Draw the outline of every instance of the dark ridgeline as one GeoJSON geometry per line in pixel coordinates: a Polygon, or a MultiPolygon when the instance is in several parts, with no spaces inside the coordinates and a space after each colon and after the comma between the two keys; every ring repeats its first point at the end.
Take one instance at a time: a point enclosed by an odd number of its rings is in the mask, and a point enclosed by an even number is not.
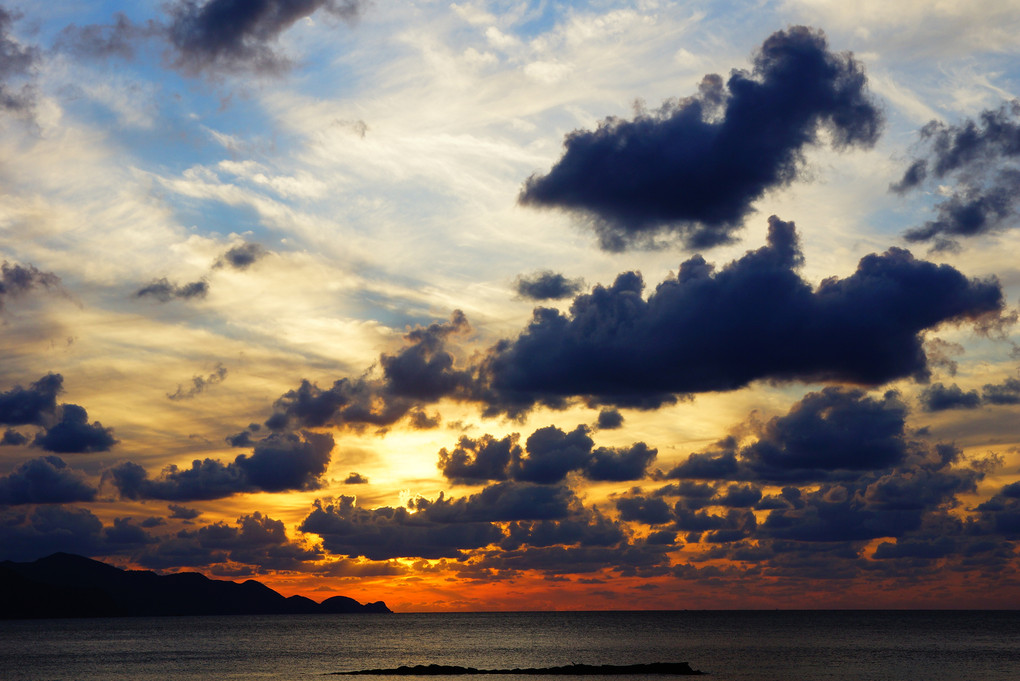
{"type": "Polygon", "coordinates": [[[650,663],[623,665],[606,665],[573,664],[562,666],[532,668],[480,669],[455,665],[441,665],[437,664],[405,666],[389,669],[372,669],[329,673],[335,676],[370,675],[420,676],[451,675],[548,675],[575,676],[636,675],[701,675],[705,673],[691,668],[688,662],[656,662],[650,663]]]}
{"type": "Polygon", "coordinates": [[[390,613],[383,601],[363,605],[350,598],[337,596],[318,603],[301,596],[285,597],[257,581],[249,580],[242,583],[211,579],[194,572],[160,575],[150,571],[125,570],[84,557],[63,553],[57,553],[30,563],[0,562],[0,619],[76,617],[231,615],[281,614],[390,613]]]}

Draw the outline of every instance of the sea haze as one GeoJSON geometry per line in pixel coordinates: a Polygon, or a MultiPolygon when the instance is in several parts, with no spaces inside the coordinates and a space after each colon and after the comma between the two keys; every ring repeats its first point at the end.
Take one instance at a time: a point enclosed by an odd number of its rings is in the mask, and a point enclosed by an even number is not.
{"type": "MultiPolygon", "coordinates": [[[[445,664],[491,669],[557,666],[571,664],[625,664],[685,661],[719,681],[1007,681],[1020,669],[1020,612],[955,611],[688,611],[674,612],[513,613],[195,617],[41,620],[0,622],[0,679],[7,681],[121,681],[259,679],[275,681],[313,680],[331,672],[425,664],[445,664]]],[[[612,677],[618,681],[631,681],[639,677],[612,677]]],[[[455,677],[426,677],[446,681],[455,677]]]]}

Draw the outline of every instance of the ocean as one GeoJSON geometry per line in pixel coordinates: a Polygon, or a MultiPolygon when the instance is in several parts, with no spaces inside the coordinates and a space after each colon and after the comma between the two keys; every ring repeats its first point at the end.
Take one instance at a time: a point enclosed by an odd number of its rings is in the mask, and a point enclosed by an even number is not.
{"type": "MultiPolygon", "coordinates": [[[[487,669],[560,666],[572,664],[626,664],[685,661],[714,681],[1002,681],[1020,679],[1020,612],[979,611],[683,611],[679,612],[582,612],[133,618],[0,621],[0,680],[9,681],[216,681],[237,680],[302,681],[349,678],[326,675],[332,672],[429,664],[459,665],[487,669]]],[[[512,675],[495,677],[413,677],[441,681],[495,678],[505,681],[548,681],[565,677],[512,675]]],[[[652,676],[594,677],[593,681],[634,681],[652,676]]],[[[356,679],[393,681],[396,676],[366,676],[356,679]]]]}

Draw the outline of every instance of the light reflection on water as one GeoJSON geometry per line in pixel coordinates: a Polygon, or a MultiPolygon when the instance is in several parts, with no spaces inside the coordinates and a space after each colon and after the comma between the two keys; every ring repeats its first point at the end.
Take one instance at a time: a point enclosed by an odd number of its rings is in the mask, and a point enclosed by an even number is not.
{"type": "MultiPolygon", "coordinates": [[[[285,681],[353,678],[322,675],[332,672],[422,664],[451,664],[485,669],[562,666],[575,663],[616,665],[683,661],[710,673],[712,681],[999,681],[1016,679],[1020,664],[1020,612],[643,612],[639,613],[519,613],[140,618],[0,622],[0,678],[4,681],[208,681],[230,679],[285,681]]],[[[506,681],[549,681],[568,677],[510,675],[472,678],[506,681]]],[[[585,677],[589,681],[647,681],[650,677],[585,677]]],[[[420,681],[468,681],[464,676],[414,677],[420,681]]],[[[353,677],[366,681],[396,681],[399,676],[353,677]]]]}

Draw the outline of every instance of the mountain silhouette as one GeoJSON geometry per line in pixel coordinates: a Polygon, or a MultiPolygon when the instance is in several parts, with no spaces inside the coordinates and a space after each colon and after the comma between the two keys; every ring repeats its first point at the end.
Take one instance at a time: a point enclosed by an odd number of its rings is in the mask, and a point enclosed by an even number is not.
{"type": "Polygon", "coordinates": [[[65,553],[57,553],[33,562],[0,561],[0,619],[77,617],[290,614],[385,613],[392,611],[381,601],[364,605],[344,596],[336,596],[319,603],[301,596],[285,597],[257,581],[249,580],[242,583],[211,579],[194,572],[159,575],[150,571],[125,570],[84,557],[65,553]]]}

